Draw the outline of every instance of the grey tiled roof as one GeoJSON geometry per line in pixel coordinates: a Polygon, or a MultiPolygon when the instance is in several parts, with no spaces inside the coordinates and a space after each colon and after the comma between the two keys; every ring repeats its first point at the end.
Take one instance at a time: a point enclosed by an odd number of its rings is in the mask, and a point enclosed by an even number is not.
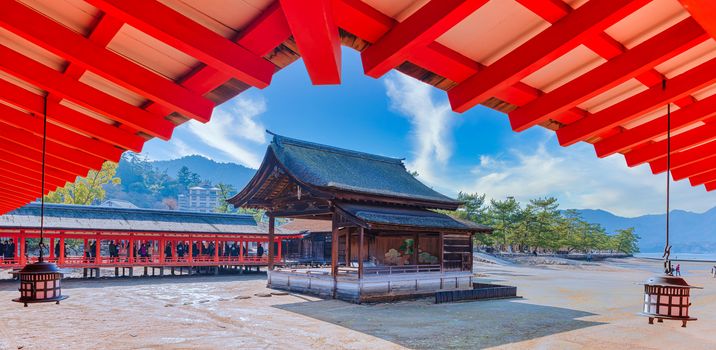
{"type": "MultiPolygon", "coordinates": [[[[242,233],[246,234],[267,233],[266,228],[257,224],[251,215],[201,213],[163,210],[72,205],[58,204],[45,204],[45,227],[49,229],[61,229],[124,231],[171,232],[211,233],[242,233]]],[[[40,204],[32,203],[4,215],[0,216],[0,228],[38,228],[40,223],[40,204]]]]}
{"type": "Polygon", "coordinates": [[[401,159],[392,158],[354,151],[293,139],[275,134],[270,147],[280,163],[294,176],[300,181],[317,187],[384,196],[397,197],[409,200],[417,200],[433,202],[457,206],[459,202],[441,194],[428,187],[419,181],[407,171],[401,159]]]}
{"type": "Polygon", "coordinates": [[[469,221],[457,219],[447,215],[429,210],[390,206],[375,206],[363,204],[347,203],[337,203],[336,206],[351,215],[369,224],[404,226],[416,227],[440,230],[455,230],[477,232],[489,232],[493,230],[490,227],[477,224],[469,221]]]}

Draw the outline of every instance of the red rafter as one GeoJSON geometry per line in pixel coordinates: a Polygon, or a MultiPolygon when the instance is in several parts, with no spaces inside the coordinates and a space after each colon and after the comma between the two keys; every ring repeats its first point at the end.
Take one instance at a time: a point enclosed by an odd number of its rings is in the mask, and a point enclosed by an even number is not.
{"type": "Polygon", "coordinates": [[[52,69],[3,46],[0,50],[0,68],[7,73],[15,76],[58,96],[61,96],[95,112],[105,115],[112,119],[119,121],[148,134],[165,140],[169,139],[175,125],[162,117],[152,114],[89,86],[78,82],[52,69]]]}
{"type": "MultiPolygon", "coordinates": [[[[716,141],[714,141],[688,149],[688,150],[671,154],[671,169],[674,170],[689,165],[716,154],[716,141]]],[[[657,174],[662,173],[666,171],[666,156],[652,161],[649,164],[652,173],[657,174]]]]}
{"type": "Polygon", "coordinates": [[[700,160],[695,162],[673,170],[671,172],[673,179],[677,181],[715,169],[716,169],[716,155],[712,155],[714,156],[704,158],[700,160]]]}
{"type": "Polygon", "coordinates": [[[650,112],[671,102],[680,99],[716,82],[716,58],[711,60],[698,66],[667,81],[665,90],[659,85],[651,87],[651,88],[590,116],[577,121],[558,130],[557,135],[561,145],[566,146],[601,134],[619,125],[633,120],[646,113],[650,112]]]}
{"type": "MultiPolygon", "coordinates": [[[[72,148],[77,148],[95,156],[112,160],[118,160],[123,152],[122,150],[103,142],[88,138],[84,136],[50,123],[47,123],[47,138],[51,140],[72,148]]],[[[42,137],[43,133],[43,124],[40,118],[34,117],[4,105],[0,104],[0,123],[6,124],[30,132],[35,135],[42,137]]]]}
{"type": "MultiPolygon", "coordinates": [[[[716,123],[710,123],[682,133],[675,136],[671,137],[671,152],[677,152],[699,144],[711,141],[716,139],[716,123]]],[[[628,166],[635,166],[666,156],[667,148],[667,140],[663,140],[658,142],[652,143],[630,152],[625,155],[628,166]]]]}
{"type": "Polygon", "coordinates": [[[526,105],[519,108],[509,114],[510,120],[513,130],[521,131],[548,120],[565,111],[649,70],[653,67],[685,51],[708,38],[702,28],[692,18],[688,18],[618,56],[563,85],[526,105]]]}
{"type": "Polygon", "coordinates": [[[392,27],[392,29],[371,46],[363,51],[361,55],[365,74],[377,78],[383,75],[393,68],[408,60],[412,50],[417,47],[428,45],[461,21],[485,4],[488,0],[431,0],[402,22],[392,27]]]}
{"type": "Polygon", "coordinates": [[[0,12],[0,24],[7,29],[40,46],[68,60],[84,69],[88,69],[113,82],[129,90],[165,105],[178,112],[202,122],[207,122],[210,118],[214,106],[213,102],[178,85],[94,43],[80,35],[40,14],[13,0],[0,0],[7,11],[0,12]]]}
{"type": "Polygon", "coordinates": [[[690,183],[692,186],[696,186],[710,182],[716,181],[716,170],[712,170],[707,172],[696,175],[693,176],[689,178],[690,183]]]}
{"type": "MultiPolygon", "coordinates": [[[[81,131],[83,133],[114,145],[137,152],[141,151],[145,139],[74,110],[56,103],[48,101],[48,122],[63,126],[68,129],[81,131]]],[[[29,111],[37,115],[42,115],[43,111],[43,99],[42,97],[4,80],[0,80],[0,99],[21,108],[29,111]]]]}
{"type": "Polygon", "coordinates": [[[158,2],[141,0],[88,0],[88,2],[112,16],[116,17],[154,37],[200,60],[208,65],[212,66],[248,84],[261,88],[268,86],[276,67],[270,62],[252,53],[243,47],[236,44],[168,7],[158,2]]]}
{"type": "MultiPolygon", "coordinates": [[[[624,151],[646,142],[654,138],[666,135],[667,125],[667,116],[665,115],[658,118],[610,137],[604,139],[594,144],[598,157],[605,157],[615,153],[624,151]]],[[[716,115],[716,95],[714,95],[686,106],[671,113],[672,118],[671,125],[673,131],[707,119],[716,115]]]]}
{"type": "Polygon", "coordinates": [[[601,32],[608,27],[645,5],[650,0],[591,0],[531,39],[506,55],[482,71],[474,75],[449,91],[448,95],[453,109],[457,112],[463,112],[495,95],[497,91],[502,90],[515,83],[583,43],[586,39],[601,32]]]}
{"type": "Polygon", "coordinates": [[[316,85],[341,84],[341,41],[331,5],[332,0],[315,0],[311,1],[297,0],[279,0],[292,34],[312,82],[316,85]]]}

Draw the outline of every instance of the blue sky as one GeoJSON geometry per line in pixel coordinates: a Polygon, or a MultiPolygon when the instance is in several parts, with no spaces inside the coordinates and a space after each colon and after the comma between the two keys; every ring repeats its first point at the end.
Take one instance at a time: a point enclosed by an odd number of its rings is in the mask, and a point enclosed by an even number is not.
{"type": "MultiPolygon", "coordinates": [[[[295,62],[275,75],[272,84],[264,90],[251,89],[218,107],[207,125],[192,121],[177,128],[171,141],[152,140],[145,145],[143,153],[151,159],[171,159],[196,153],[223,162],[233,162],[257,169],[270,138],[266,129],[283,135],[341,147],[406,159],[408,169],[418,171],[420,180],[432,187],[453,197],[459,191],[486,193],[488,197],[499,199],[511,195],[522,201],[541,196],[556,196],[564,208],[586,208],[603,209],[626,216],[664,212],[665,175],[652,176],[647,166],[628,168],[620,155],[598,160],[591,145],[582,143],[566,148],[560,147],[553,132],[537,127],[518,133],[513,132],[505,115],[480,105],[463,114],[452,113],[444,92],[394,71],[377,80],[363,75],[359,53],[344,47],[341,86],[312,86],[302,61],[295,62]]],[[[693,188],[684,180],[672,186],[672,208],[701,212],[716,206],[716,194],[706,192],[703,187],[693,188]]]]}

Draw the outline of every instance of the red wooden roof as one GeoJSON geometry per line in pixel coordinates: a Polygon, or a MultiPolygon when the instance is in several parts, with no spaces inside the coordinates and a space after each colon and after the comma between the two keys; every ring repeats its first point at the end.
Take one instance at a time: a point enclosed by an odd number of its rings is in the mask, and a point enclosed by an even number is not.
{"type": "Polygon", "coordinates": [[[301,56],[314,85],[340,83],[341,44],[361,50],[365,74],[378,78],[394,68],[446,91],[454,110],[461,113],[480,103],[506,113],[513,128],[518,132],[537,125],[555,130],[562,146],[584,141],[594,144],[598,157],[622,153],[630,166],[649,164],[655,174],[666,171],[666,104],[672,105],[672,177],[716,190],[716,13],[716,2],[694,0],[317,0],[56,0],[0,0],[0,214],[32,201],[40,193],[40,175],[43,96],[47,96],[48,131],[46,192],[100,167],[104,160],[117,161],[124,150],[140,151],[146,140],[155,137],[169,139],[175,126],[189,119],[208,122],[214,107],[250,87],[268,87],[273,74],[301,56]]]}

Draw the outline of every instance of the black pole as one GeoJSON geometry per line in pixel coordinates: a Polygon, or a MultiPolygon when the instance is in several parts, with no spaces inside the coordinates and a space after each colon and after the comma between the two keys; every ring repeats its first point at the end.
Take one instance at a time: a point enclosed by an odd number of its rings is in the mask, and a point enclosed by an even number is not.
{"type": "Polygon", "coordinates": [[[41,185],[41,206],[40,227],[39,258],[39,262],[43,262],[44,234],[44,212],[45,202],[44,198],[45,188],[45,173],[46,151],[47,127],[47,95],[45,95],[43,102],[43,129],[42,152],[41,185]]]}
{"type": "MultiPolygon", "coordinates": [[[[667,105],[667,160],[666,183],[666,240],[664,250],[664,270],[667,275],[672,275],[673,273],[672,265],[670,259],[670,252],[671,248],[669,239],[670,227],[670,188],[671,154],[671,113],[670,102],[667,105]]],[[[662,89],[666,90],[666,80],[662,80],[662,89]]]]}

